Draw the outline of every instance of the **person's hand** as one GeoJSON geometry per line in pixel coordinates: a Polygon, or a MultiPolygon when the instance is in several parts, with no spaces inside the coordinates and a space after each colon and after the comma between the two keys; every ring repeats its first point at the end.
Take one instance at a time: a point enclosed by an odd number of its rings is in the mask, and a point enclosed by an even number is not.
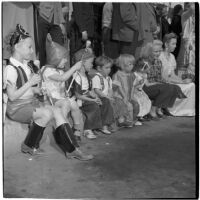
{"type": "Polygon", "coordinates": [[[107,96],[108,99],[113,102],[114,100],[114,98],[110,96],[107,96]]]}
{"type": "Polygon", "coordinates": [[[75,70],[75,71],[79,71],[81,69],[82,65],[82,61],[80,61],[76,63],[73,67],[75,70]]]}
{"type": "Polygon", "coordinates": [[[60,27],[63,35],[66,35],[66,30],[64,25],[62,24],[60,24],[60,27]]]}
{"type": "Polygon", "coordinates": [[[98,105],[102,105],[102,104],[101,100],[97,97],[94,99],[92,100],[98,104],[98,105]]]}
{"type": "Polygon", "coordinates": [[[192,79],[186,78],[188,79],[184,79],[183,82],[182,80],[183,84],[187,84],[192,82],[192,79]]]}
{"type": "Polygon", "coordinates": [[[30,86],[36,85],[36,84],[40,83],[41,79],[40,75],[34,74],[29,81],[30,86]]]}
{"type": "Polygon", "coordinates": [[[82,40],[85,41],[89,38],[88,37],[87,31],[83,31],[82,34],[82,40]]]}
{"type": "Polygon", "coordinates": [[[89,95],[93,98],[95,98],[93,99],[97,98],[97,96],[95,92],[91,91],[90,91],[89,95]]]}
{"type": "Polygon", "coordinates": [[[58,66],[57,67],[59,68],[64,66],[67,62],[68,61],[67,58],[63,58],[60,62],[58,66]]]}
{"type": "Polygon", "coordinates": [[[42,95],[43,93],[41,88],[37,87],[33,87],[32,90],[34,94],[42,95]]]}

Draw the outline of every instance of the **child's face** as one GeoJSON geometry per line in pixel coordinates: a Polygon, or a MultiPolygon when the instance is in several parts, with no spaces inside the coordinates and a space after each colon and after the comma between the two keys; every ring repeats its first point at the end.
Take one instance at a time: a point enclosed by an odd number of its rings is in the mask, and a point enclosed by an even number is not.
{"type": "Polygon", "coordinates": [[[125,64],[123,68],[123,71],[127,73],[130,73],[132,71],[135,64],[134,62],[129,62],[125,64]]]}
{"type": "Polygon", "coordinates": [[[29,37],[25,39],[17,44],[16,45],[16,50],[21,56],[24,60],[30,60],[32,59],[33,51],[34,53],[33,48],[33,42],[31,38],[29,37]]]}
{"type": "Polygon", "coordinates": [[[174,52],[174,51],[176,47],[177,39],[176,38],[172,38],[167,44],[166,42],[166,47],[167,47],[169,52],[174,52]]]}
{"type": "Polygon", "coordinates": [[[62,59],[57,67],[57,68],[62,69],[64,69],[67,62],[67,58],[62,58],[62,59]]]}
{"type": "Polygon", "coordinates": [[[94,58],[90,58],[84,61],[84,67],[86,72],[88,72],[93,68],[93,64],[94,58]]]}
{"type": "Polygon", "coordinates": [[[110,65],[109,63],[101,67],[97,67],[97,70],[104,76],[108,76],[110,74],[111,70],[111,63],[110,65]]]}
{"type": "Polygon", "coordinates": [[[162,47],[158,45],[154,45],[153,47],[153,51],[152,54],[153,52],[153,57],[156,58],[158,58],[160,56],[162,49],[162,47]]]}

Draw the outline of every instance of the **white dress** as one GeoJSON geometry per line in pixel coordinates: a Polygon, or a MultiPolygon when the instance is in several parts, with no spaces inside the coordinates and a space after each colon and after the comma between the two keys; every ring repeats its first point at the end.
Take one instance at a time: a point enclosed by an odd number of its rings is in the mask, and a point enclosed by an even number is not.
{"type": "MultiPolygon", "coordinates": [[[[182,92],[188,97],[184,99],[176,99],[176,100],[172,108],[169,108],[169,111],[172,115],[177,116],[195,116],[195,84],[193,83],[190,83],[186,84],[175,84],[177,85],[181,88],[182,92]]],[[[162,61],[162,75],[163,79],[170,83],[172,79],[171,76],[174,75],[174,71],[176,68],[176,62],[175,58],[173,54],[170,54],[169,58],[165,58],[167,57],[163,54],[165,53],[163,51],[160,56],[160,60],[162,61]]]]}
{"type": "Polygon", "coordinates": [[[140,117],[142,117],[146,115],[150,112],[151,106],[151,101],[147,95],[143,90],[143,88],[142,90],[145,80],[142,74],[137,72],[134,72],[136,78],[135,79],[133,84],[134,86],[134,90],[132,91],[132,95],[133,99],[135,99],[139,105],[139,112],[137,116],[140,117]]]}

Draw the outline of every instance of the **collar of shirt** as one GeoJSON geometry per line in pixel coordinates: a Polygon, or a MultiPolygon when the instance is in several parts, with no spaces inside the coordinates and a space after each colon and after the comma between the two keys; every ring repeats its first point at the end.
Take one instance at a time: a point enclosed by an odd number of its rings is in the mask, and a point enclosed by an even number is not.
{"type": "Polygon", "coordinates": [[[104,77],[101,73],[97,72],[96,74],[97,74],[103,78],[107,80],[109,79],[109,76],[104,77]]]}
{"type": "Polygon", "coordinates": [[[10,61],[11,63],[17,67],[19,66],[24,67],[22,66],[27,66],[28,61],[24,60],[23,63],[19,62],[19,61],[12,57],[11,56],[10,61]]]}

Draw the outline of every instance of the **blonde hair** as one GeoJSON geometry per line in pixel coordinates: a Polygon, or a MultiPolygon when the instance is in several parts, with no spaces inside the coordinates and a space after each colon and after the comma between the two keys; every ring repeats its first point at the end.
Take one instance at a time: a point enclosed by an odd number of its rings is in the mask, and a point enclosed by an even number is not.
{"type": "Polygon", "coordinates": [[[116,60],[115,65],[116,63],[116,67],[117,66],[121,69],[125,68],[123,67],[129,64],[127,63],[133,63],[134,64],[135,63],[135,59],[133,55],[127,54],[121,54],[116,60]]]}
{"type": "Polygon", "coordinates": [[[150,42],[148,43],[144,46],[141,48],[140,57],[141,58],[146,59],[144,60],[148,59],[147,60],[152,56],[153,47],[153,43],[150,42]]]}
{"type": "Polygon", "coordinates": [[[160,40],[157,39],[153,41],[153,46],[161,46],[162,48],[163,42],[160,40]]]}

